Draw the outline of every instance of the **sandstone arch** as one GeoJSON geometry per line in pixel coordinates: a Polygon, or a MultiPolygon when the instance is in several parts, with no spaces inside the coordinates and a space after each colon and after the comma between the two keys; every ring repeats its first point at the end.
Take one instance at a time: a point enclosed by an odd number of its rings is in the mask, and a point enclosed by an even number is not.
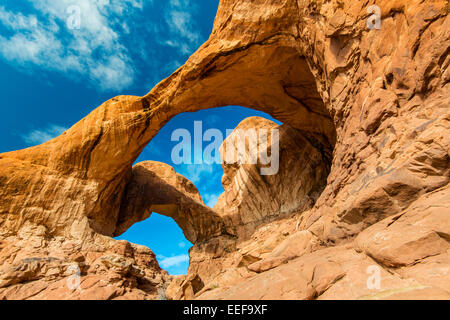
{"type": "Polygon", "coordinates": [[[299,12],[295,1],[275,2],[270,12],[258,2],[250,3],[251,8],[239,8],[243,5],[237,1],[233,12],[228,11],[230,3],[223,1],[210,38],[183,66],[144,97],[120,96],[106,102],[61,136],[41,146],[2,155],[4,189],[2,208],[9,215],[1,215],[1,224],[11,231],[17,231],[22,220],[29,220],[38,225],[44,224],[52,233],[70,235],[89,233],[89,228],[106,235],[113,235],[124,189],[131,175],[131,165],[146,145],[164,124],[178,113],[229,105],[240,105],[262,110],[300,130],[312,136],[319,145],[330,154],[336,138],[333,122],[326,109],[316,88],[316,80],[308,66],[296,26],[299,12]],[[39,193],[24,202],[11,195],[10,189],[19,188],[18,194],[39,193]],[[250,10],[253,15],[241,17],[241,10],[250,10]],[[50,182],[55,176],[59,176],[57,183],[50,182]],[[264,21],[264,29],[259,21],[261,15],[264,21]],[[277,21],[287,21],[280,27],[277,21]],[[242,37],[242,33],[252,35],[242,37]]]}

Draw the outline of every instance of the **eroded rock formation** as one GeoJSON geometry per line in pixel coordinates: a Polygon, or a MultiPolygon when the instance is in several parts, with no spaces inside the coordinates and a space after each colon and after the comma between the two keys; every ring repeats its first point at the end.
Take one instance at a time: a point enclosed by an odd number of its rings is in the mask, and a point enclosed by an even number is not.
{"type": "Polygon", "coordinates": [[[164,163],[149,161],[137,164],[133,167],[132,178],[126,188],[120,211],[115,235],[120,235],[130,228],[133,224],[147,219],[154,212],[173,218],[184,232],[186,239],[193,243],[226,233],[225,226],[221,217],[214,211],[205,205],[196,187],[186,178],[176,173],[172,167],[164,163]]]}
{"type": "Polygon", "coordinates": [[[258,117],[250,117],[240,123],[222,145],[220,150],[224,173],[222,181],[225,192],[220,196],[217,204],[214,208],[223,218],[226,224],[235,228],[239,239],[248,238],[259,225],[295,212],[301,212],[311,208],[319,197],[325,186],[330,167],[330,155],[323,153],[315,147],[311,143],[301,132],[287,125],[280,126],[269,120],[258,117]],[[260,163],[266,157],[269,164],[260,163]],[[226,160],[227,150],[232,157],[226,160]],[[271,152],[277,155],[271,159],[271,152]],[[272,149],[272,145],[276,146],[276,150],[272,149]],[[276,144],[272,139],[277,138],[276,144]],[[264,174],[264,167],[268,172],[264,174]],[[271,133],[276,131],[277,135],[271,133]]]}
{"type": "Polygon", "coordinates": [[[0,300],[57,300],[64,299],[79,300],[91,300],[128,299],[150,300],[161,299],[165,297],[164,293],[172,278],[166,271],[161,270],[154,254],[149,248],[124,241],[117,241],[107,237],[97,237],[95,241],[88,242],[60,237],[51,237],[43,226],[37,229],[29,228],[27,224],[17,236],[0,242],[0,300]]]}
{"type": "MultiPolygon", "coordinates": [[[[301,207],[287,217],[258,226],[243,238],[224,228],[222,234],[194,217],[206,217],[207,212],[190,215],[193,229],[185,232],[197,240],[190,253],[191,263],[188,276],[175,279],[167,291],[170,298],[291,298],[295,299],[368,298],[449,298],[449,234],[449,171],[450,120],[449,67],[450,21],[447,1],[371,1],[221,0],[211,37],[184,65],[143,97],[120,96],[106,102],[59,137],[39,146],[0,155],[0,296],[7,298],[51,297],[52,286],[60,287],[59,281],[66,281],[64,263],[83,264],[76,252],[96,252],[101,256],[108,255],[115,242],[109,238],[143,216],[142,212],[123,211],[133,179],[132,165],[145,146],[172,117],[182,112],[229,105],[240,105],[265,111],[292,128],[322,155],[329,155],[329,173],[325,187],[311,208],[301,207]],[[368,7],[374,3],[381,9],[381,29],[367,28],[368,7]],[[373,288],[367,285],[368,267],[380,268],[381,286],[373,288]],[[77,243],[72,251],[64,252],[62,243],[77,243]]],[[[98,263],[108,270],[119,270],[112,279],[126,282],[112,293],[98,294],[96,298],[116,298],[133,294],[135,298],[154,297],[152,293],[167,282],[163,276],[148,287],[144,285],[153,273],[161,275],[150,252],[132,253],[121,252],[114,258],[98,263]]],[[[95,255],[88,259],[89,271],[80,271],[87,287],[92,284],[87,280],[96,263],[95,255]]],[[[178,208],[167,215],[175,217],[181,210],[176,186],[171,191],[178,208]]],[[[235,187],[251,191],[245,183],[235,187]]],[[[144,211],[154,204],[142,203],[144,211]]],[[[95,281],[94,288],[105,288],[95,281]]]]}

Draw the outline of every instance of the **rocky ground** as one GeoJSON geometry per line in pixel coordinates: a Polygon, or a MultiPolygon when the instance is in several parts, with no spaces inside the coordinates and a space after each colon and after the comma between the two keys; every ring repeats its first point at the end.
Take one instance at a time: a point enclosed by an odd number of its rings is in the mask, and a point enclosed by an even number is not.
{"type": "Polygon", "coordinates": [[[210,39],[179,69],[143,97],[120,96],[107,101],[59,137],[33,148],[0,154],[0,299],[413,299],[450,299],[450,236],[450,83],[450,28],[449,7],[447,1],[371,1],[221,0],[210,39]],[[245,119],[239,128],[277,128],[280,133],[280,170],[276,176],[260,176],[261,165],[224,164],[224,192],[215,208],[206,208],[193,185],[164,164],[148,162],[131,167],[145,146],[175,114],[228,105],[240,105],[264,111],[283,122],[282,127],[261,118],[245,119]],[[153,211],[172,217],[195,245],[191,250],[188,275],[172,278],[159,267],[150,249],[111,239],[135,223],[148,217],[153,211]],[[368,28],[368,7],[376,2],[381,11],[381,29],[368,28]]]}

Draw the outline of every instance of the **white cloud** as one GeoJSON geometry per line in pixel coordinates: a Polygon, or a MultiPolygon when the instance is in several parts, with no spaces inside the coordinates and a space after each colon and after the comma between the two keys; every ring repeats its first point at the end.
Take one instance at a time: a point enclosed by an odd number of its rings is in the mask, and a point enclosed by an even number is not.
{"type": "Polygon", "coordinates": [[[146,70],[154,70],[154,72],[145,72],[146,79],[143,84],[148,83],[152,86],[181,66],[183,61],[199,47],[204,40],[200,32],[200,27],[197,21],[198,7],[187,0],[171,0],[156,4],[151,0],[26,0],[32,10],[26,13],[14,9],[13,4],[0,6],[0,24],[6,31],[0,35],[0,58],[27,71],[44,71],[60,72],[75,81],[87,81],[91,86],[103,91],[119,91],[130,87],[144,72],[137,70],[136,66],[146,70]],[[168,55],[161,55],[158,48],[155,44],[171,49],[177,55],[170,61],[165,60],[168,55]],[[163,17],[165,23],[159,23],[159,19],[153,17],[163,17]],[[69,25],[78,27],[79,20],[79,28],[70,30],[69,25]]]}
{"type": "Polygon", "coordinates": [[[205,178],[211,177],[209,176],[215,172],[213,172],[214,170],[213,165],[201,164],[190,164],[188,165],[184,165],[182,169],[181,170],[181,174],[183,175],[195,184],[199,183],[200,182],[205,178]]]}
{"type": "Polygon", "coordinates": [[[32,145],[38,145],[48,141],[60,135],[65,131],[68,129],[54,124],[47,126],[47,128],[39,130],[34,130],[28,133],[29,134],[22,135],[22,138],[27,144],[32,145]]]}
{"type": "Polygon", "coordinates": [[[162,259],[160,262],[161,267],[165,269],[168,268],[176,266],[178,266],[184,263],[189,262],[189,256],[185,254],[183,254],[181,255],[169,257],[161,257],[162,259]]]}
{"type": "Polygon", "coordinates": [[[221,182],[223,171],[220,169],[222,165],[216,164],[190,164],[188,165],[181,165],[178,170],[180,174],[184,176],[188,179],[195,184],[203,198],[205,204],[210,207],[213,208],[223,190],[217,190],[217,183],[221,182]]]}
{"type": "Polygon", "coordinates": [[[184,242],[179,242],[178,246],[181,248],[185,248],[186,247],[186,243],[184,242]]]}
{"type": "Polygon", "coordinates": [[[37,20],[36,16],[32,15],[28,16],[28,17],[23,15],[20,13],[15,14],[11,12],[6,11],[4,7],[0,7],[0,22],[9,28],[13,30],[26,30],[30,28],[31,27],[36,27],[37,25],[37,20]]]}
{"type": "Polygon", "coordinates": [[[129,86],[134,80],[133,76],[133,72],[128,72],[129,67],[125,61],[126,57],[117,56],[113,56],[106,59],[103,64],[97,66],[93,66],[91,70],[91,74],[94,80],[100,85],[102,89],[106,90],[110,88],[115,88],[120,89],[129,86]]]}
{"type": "Polygon", "coordinates": [[[10,35],[4,36],[0,35],[0,54],[5,60],[23,67],[35,65],[42,69],[67,73],[73,78],[77,78],[81,75],[87,77],[91,84],[103,90],[119,90],[129,87],[133,82],[136,73],[128,51],[121,42],[116,23],[120,21],[121,29],[128,30],[127,24],[119,19],[124,13],[142,9],[143,4],[142,0],[49,0],[30,0],[36,12],[27,16],[7,10],[4,6],[0,6],[0,24],[10,31],[10,35]],[[68,18],[79,21],[79,29],[68,29],[68,18]],[[75,11],[67,11],[72,6],[79,8],[79,14],[75,11]]]}
{"type": "Polygon", "coordinates": [[[166,45],[177,48],[182,54],[192,54],[198,47],[201,43],[202,38],[197,25],[194,20],[193,15],[197,10],[196,6],[187,0],[170,0],[168,4],[169,6],[165,16],[166,23],[168,24],[170,33],[169,39],[164,42],[166,45]]]}
{"type": "Polygon", "coordinates": [[[217,203],[218,199],[220,195],[221,194],[205,194],[203,198],[204,198],[204,200],[205,204],[211,208],[213,208],[217,203]]]}

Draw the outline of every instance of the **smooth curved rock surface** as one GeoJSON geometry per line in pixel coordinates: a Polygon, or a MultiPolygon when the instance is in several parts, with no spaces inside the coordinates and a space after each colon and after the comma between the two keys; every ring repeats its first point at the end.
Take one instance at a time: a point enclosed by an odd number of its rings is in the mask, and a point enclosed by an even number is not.
{"type": "Polygon", "coordinates": [[[222,183],[225,191],[219,198],[218,202],[214,208],[225,220],[226,224],[232,226],[237,229],[237,235],[242,239],[247,238],[260,225],[295,212],[299,212],[311,209],[325,187],[331,164],[331,155],[315,147],[302,132],[287,125],[278,126],[275,122],[259,117],[251,117],[242,121],[227,138],[220,148],[220,152],[224,174],[222,179],[222,183]],[[274,163],[266,164],[261,162],[266,158],[274,163]],[[272,152],[278,155],[271,159],[272,152]]]}
{"type": "MultiPolygon", "coordinates": [[[[213,231],[210,239],[197,242],[191,252],[191,268],[180,286],[185,291],[171,295],[180,298],[290,298],[295,299],[376,298],[423,298],[448,299],[448,283],[435,280],[448,277],[448,216],[450,209],[444,200],[449,194],[450,97],[449,70],[450,21],[448,4],[445,0],[431,1],[384,0],[376,2],[382,11],[380,30],[367,28],[368,8],[374,1],[221,0],[211,36],[185,64],[143,97],[120,96],[107,101],[59,137],[39,146],[0,155],[0,228],[1,294],[6,298],[22,299],[51,296],[46,283],[65,280],[64,270],[53,260],[41,259],[63,243],[75,241],[82,246],[72,252],[89,252],[92,246],[101,256],[115,246],[107,244],[116,231],[126,190],[133,176],[132,165],[145,146],[170,119],[179,113],[229,105],[241,105],[266,112],[298,131],[325,154],[332,154],[330,172],[324,189],[312,208],[257,228],[246,240],[213,231]],[[320,245],[314,252],[290,252],[288,258],[276,259],[280,244],[297,231],[309,231],[320,245]],[[380,267],[387,285],[375,290],[367,290],[367,265],[380,267]],[[389,244],[370,240],[374,232],[388,233],[395,241],[389,244]],[[11,275],[18,262],[34,257],[41,260],[26,260],[22,275],[11,275]],[[265,266],[253,270],[249,265],[266,260],[265,266]],[[251,294],[244,295],[242,288],[254,288],[251,294]],[[300,267],[306,269],[291,282],[300,267]],[[18,253],[12,259],[11,250],[18,253]]],[[[94,296],[100,299],[125,297],[132,291],[135,298],[156,297],[139,289],[145,287],[137,280],[140,276],[122,254],[102,266],[118,271],[115,277],[103,276],[126,284],[107,288],[102,284],[92,286],[107,291],[94,296]]],[[[59,260],[82,264],[71,253],[61,252],[59,260]]],[[[166,282],[160,278],[148,290],[163,288],[166,282]]]]}
{"type": "Polygon", "coordinates": [[[223,220],[215,211],[205,205],[195,185],[183,176],[176,173],[172,167],[163,163],[151,161],[148,161],[137,164],[133,167],[132,178],[126,188],[120,211],[115,235],[119,236],[135,223],[145,220],[154,212],[173,218],[183,231],[187,240],[194,243],[226,232],[223,220]]]}

